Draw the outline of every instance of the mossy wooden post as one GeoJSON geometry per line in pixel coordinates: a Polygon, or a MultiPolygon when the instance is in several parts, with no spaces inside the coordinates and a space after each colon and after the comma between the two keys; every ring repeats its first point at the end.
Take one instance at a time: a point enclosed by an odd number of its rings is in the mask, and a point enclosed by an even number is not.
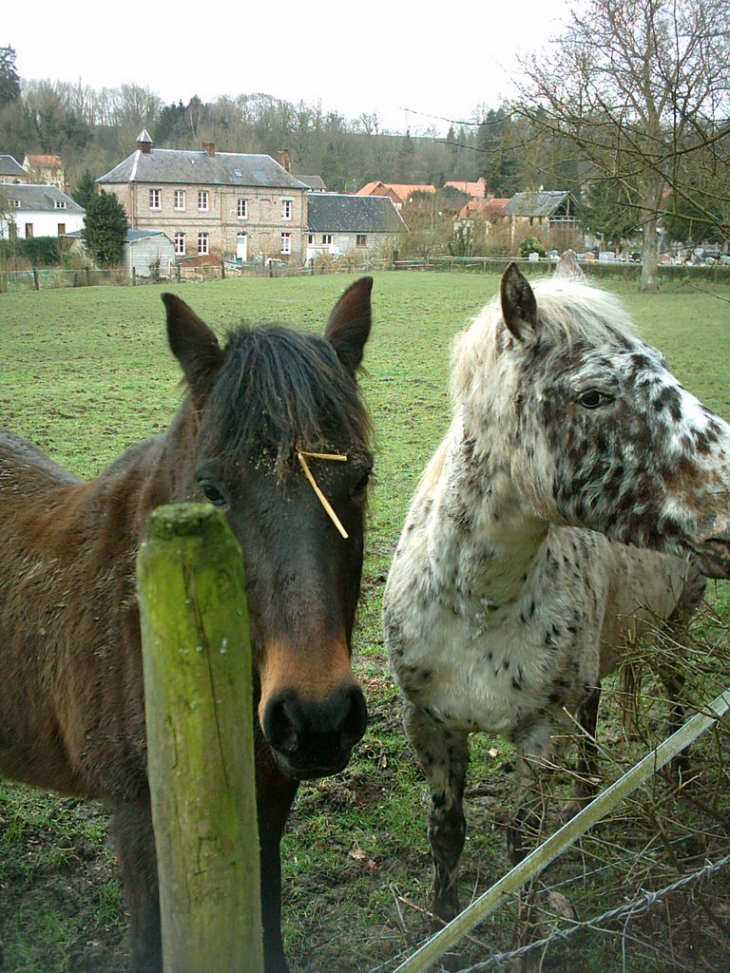
{"type": "Polygon", "coordinates": [[[195,503],[157,508],[150,517],[137,561],[143,644],[149,775],[160,884],[164,973],[263,973],[260,901],[258,831],[256,817],[250,649],[241,550],[224,517],[216,509],[195,503]]]}

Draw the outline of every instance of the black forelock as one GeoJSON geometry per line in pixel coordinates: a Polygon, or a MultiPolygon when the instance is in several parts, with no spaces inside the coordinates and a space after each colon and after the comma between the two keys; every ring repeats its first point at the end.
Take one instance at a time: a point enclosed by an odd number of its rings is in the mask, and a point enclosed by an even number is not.
{"type": "Polygon", "coordinates": [[[299,333],[280,325],[245,326],[229,334],[225,360],[217,378],[207,408],[206,424],[220,451],[247,459],[263,452],[275,459],[279,472],[296,450],[322,450],[337,443],[349,444],[347,448],[361,451],[367,449],[369,420],[356,383],[338,359],[330,343],[323,338],[299,333]]]}

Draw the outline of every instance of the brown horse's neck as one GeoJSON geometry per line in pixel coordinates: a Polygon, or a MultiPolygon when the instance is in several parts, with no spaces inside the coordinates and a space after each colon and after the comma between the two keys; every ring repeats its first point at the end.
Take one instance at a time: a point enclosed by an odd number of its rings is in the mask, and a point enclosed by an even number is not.
{"type": "Polygon", "coordinates": [[[120,506],[118,513],[126,523],[131,536],[138,542],[141,538],[148,517],[152,510],[164,504],[188,499],[192,487],[193,442],[199,426],[198,416],[186,398],[166,433],[131,446],[117,461],[89,485],[97,495],[102,493],[113,498],[120,506]]]}

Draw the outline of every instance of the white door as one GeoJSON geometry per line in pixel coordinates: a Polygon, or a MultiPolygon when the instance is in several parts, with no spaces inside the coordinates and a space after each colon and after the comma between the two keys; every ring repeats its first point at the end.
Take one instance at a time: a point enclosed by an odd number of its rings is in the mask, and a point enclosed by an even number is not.
{"type": "Polygon", "coordinates": [[[238,232],[237,237],[237,251],[236,256],[238,261],[244,264],[247,260],[247,234],[244,232],[238,232]]]}

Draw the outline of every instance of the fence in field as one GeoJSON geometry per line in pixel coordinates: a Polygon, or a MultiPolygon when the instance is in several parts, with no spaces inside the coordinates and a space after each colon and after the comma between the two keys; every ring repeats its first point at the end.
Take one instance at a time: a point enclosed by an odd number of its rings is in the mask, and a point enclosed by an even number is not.
{"type": "MultiPolygon", "coordinates": [[[[662,742],[510,871],[475,900],[453,920],[423,944],[395,969],[393,973],[423,973],[430,968],[479,923],[490,915],[513,894],[517,892],[599,821],[705,732],[714,727],[730,708],[730,686],[703,710],[695,714],[678,730],[662,742]]],[[[634,916],[682,886],[699,881],[730,864],[730,855],[715,863],[711,863],[659,892],[638,894],[633,901],[584,923],[572,927],[573,933],[588,925],[599,925],[610,920],[622,919],[626,923],[634,916]]],[[[496,955],[461,972],[471,973],[501,966],[526,953],[566,938],[571,933],[571,929],[555,931],[549,938],[531,943],[509,954],[496,955]]]]}
{"type": "MultiPolygon", "coordinates": [[[[346,258],[294,266],[277,260],[239,266],[224,262],[212,264],[173,267],[170,275],[128,276],[121,270],[35,268],[31,270],[0,271],[0,293],[102,285],[137,286],[163,282],[192,283],[247,277],[302,277],[338,273],[368,273],[374,271],[461,273],[501,273],[508,262],[514,259],[529,274],[550,274],[554,265],[547,258],[536,261],[512,257],[457,257],[435,255],[414,259],[377,260],[352,262],[346,258]]],[[[717,264],[713,266],[659,266],[658,271],[660,280],[679,280],[692,283],[730,283],[730,267],[717,264]]],[[[599,264],[582,264],[587,276],[610,280],[638,280],[641,272],[640,265],[633,263],[599,264]]]]}
{"type": "Polygon", "coordinates": [[[263,973],[258,834],[256,814],[251,669],[241,550],[224,517],[214,508],[198,504],[159,507],[150,518],[138,559],[148,747],[148,769],[159,874],[164,973],[206,973],[221,969],[229,973],[263,973]]]}

